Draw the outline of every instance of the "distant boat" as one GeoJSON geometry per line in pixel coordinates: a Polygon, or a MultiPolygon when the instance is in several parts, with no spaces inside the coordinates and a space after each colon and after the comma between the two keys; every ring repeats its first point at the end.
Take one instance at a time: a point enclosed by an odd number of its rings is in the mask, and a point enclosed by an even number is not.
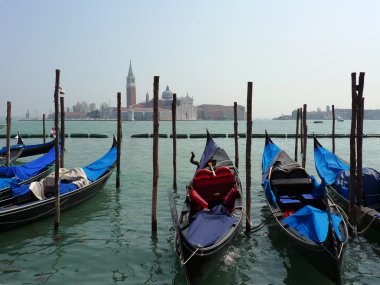
{"type": "Polygon", "coordinates": [[[0,129],[4,128],[6,125],[4,124],[0,124],[0,129]]]}
{"type": "Polygon", "coordinates": [[[317,120],[315,120],[314,123],[323,123],[323,121],[317,120]]]}
{"type": "Polygon", "coordinates": [[[342,117],[338,116],[337,115],[337,120],[336,118],[337,122],[344,122],[344,119],[342,117]]]}

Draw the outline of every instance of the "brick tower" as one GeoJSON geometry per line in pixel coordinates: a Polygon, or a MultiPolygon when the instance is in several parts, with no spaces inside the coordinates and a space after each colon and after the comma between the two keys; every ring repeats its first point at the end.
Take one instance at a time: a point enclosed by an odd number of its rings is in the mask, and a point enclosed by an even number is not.
{"type": "Polygon", "coordinates": [[[130,60],[130,65],[128,74],[127,79],[126,91],[127,101],[127,108],[131,108],[129,107],[136,104],[136,92],[135,77],[133,73],[131,62],[130,60]]]}

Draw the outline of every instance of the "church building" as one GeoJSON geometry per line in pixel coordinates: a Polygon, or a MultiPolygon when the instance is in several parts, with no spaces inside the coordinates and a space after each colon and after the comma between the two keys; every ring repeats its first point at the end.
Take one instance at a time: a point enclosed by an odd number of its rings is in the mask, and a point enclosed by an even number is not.
{"type": "MultiPolygon", "coordinates": [[[[123,120],[153,120],[153,99],[150,100],[148,92],[146,93],[145,102],[136,104],[136,90],[135,77],[132,68],[131,60],[130,63],[127,79],[126,90],[127,107],[125,111],[123,111],[123,120]]],[[[177,120],[197,120],[197,107],[193,105],[194,100],[188,94],[184,97],[177,97],[176,116],[177,120]]],[[[173,97],[173,92],[168,87],[163,91],[159,100],[159,120],[172,120],[171,108],[173,97]]]]}

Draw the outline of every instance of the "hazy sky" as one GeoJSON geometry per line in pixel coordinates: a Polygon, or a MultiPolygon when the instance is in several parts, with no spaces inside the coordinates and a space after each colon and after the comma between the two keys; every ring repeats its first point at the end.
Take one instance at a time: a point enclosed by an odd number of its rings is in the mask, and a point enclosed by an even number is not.
{"type": "Polygon", "coordinates": [[[12,101],[12,115],[25,115],[28,107],[32,116],[45,114],[54,109],[53,101],[55,69],[61,69],[61,84],[66,91],[65,105],[70,107],[79,101],[95,102],[98,108],[101,102],[105,102],[115,106],[117,92],[122,92],[122,106],[126,105],[125,88],[130,59],[136,76],[137,102],[144,101],[147,90],[152,97],[153,76],[160,75],[160,94],[167,85],[179,96],[191,95],[196,105],[207,103],[230,105],[235,101],[246,106],[247,81],[253,81],[253,117],[269,118],[290,112],[306,102],[309,110],[334,104],[336,108],[349,108],[351,103],[350,72],[366,72],[364,96],[366,109],[380,108],[380,1],[323,0],[315,1],[294,0],[254,1],[195,0],[191,1],[166,0],[156,1],[43,0],[0,0],[0,35],[1,39],[0,86],[0,117],[6,113],[6,101],[12,101]]]}

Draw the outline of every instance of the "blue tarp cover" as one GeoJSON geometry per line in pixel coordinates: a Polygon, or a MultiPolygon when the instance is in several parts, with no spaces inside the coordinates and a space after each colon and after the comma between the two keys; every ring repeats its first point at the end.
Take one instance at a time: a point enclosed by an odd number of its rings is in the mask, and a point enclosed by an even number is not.
{"type": "Polygon", "coordinates": [[[186,237],[187,239],[192,245],[200,247],[205,247],[213,245],[217,241],[224,236],[237,220],[229,215],[228,211],[226,209],[223,205],[217,205],[212,208],[210,212],[203,211],[199,212],[193,217],[194,219],[189,226],[189,228],[186,237]]]}
{"type": "MultiPolygon", "coordinates": [[[[26,184],[28,185],[16,185],[12,186],[12,195],[13,197],[17,197],[28,193],[30,190],[29,188],[30,184],[26,184]]],[[[60,183],[59,187],[60,191],[60,195],[62,195],[76,189],[78,189],[78,186],[73,183],[60,183]]]]}
{"type": "MultiPolygon", "coordinates": [[[[369,168],[362,168],[362,181],[364,196],[368,203],[369,204],[377,203],[377,198],[378,197],[372,197],[370,196],[380,194],[380,177],[379,173],[375,169],[369,168]],[[376,198],[376,199],[372,201],[373,198],[376,198]]],[[[339,173],[335,181],[335,189],[344,197],[349,200],[350,184],[350,171],[344,170],[339,173]]]]}
{"type": "Polygon", "coordinates": [[[315,165],[318,173],[320,177],[324,179],[326,183],[330,185],[334,183],[336,178],[341,171],[350,169],[349,165],[346,164],[337,156],[325,148],[323,147],[318,147],[314,149],[314,155],[315,165]]]}
{"type": "Polygon", "coordinates": [[[83,169],[89,181],[95,181],[109,169],[109,167],[115,163],[117,159],[117,148],[115,144],[103,157],[100,158],[96,161],[89,165],[85,167],[83,167],[83,169]]]}
{"type": "Polygon", "coordinates": [[[38,174],[44,169],[50,165],[55,161],[55,146],[49,152],[42,156],[32,161],[22,165],[5,167],[0,167],[0,190],[8,187],[11,185],[6,186],[10,181],[17,182],[17,183],[29,179],[38,174]],[[12,177],[12,180],[8,179],[12,177]]]}
{"type": "MultiPolygon", "coordinates": [[[[25,146],[21,144],[17,144],[15,145],[10,146],[10,150],[16,150],[16,149],[18,150],[23,148],[25,146]]],[[[0,149],[0,153],[1,155],[5,155],[6,153],[6,147],[4,147],[0,149]]]]}
{"type": "Polygon", "coordinates": [[[204,151],[203,152],[200,160],[198,169],[202,169],[206,166],[208,161],[212,158],[216,151],[217,151],[218,147],[217,145],[208,133],[207,134],[207,140],[204,151]]]}
{"type": "Polygon", "coordinates": [[[273,160],[277,157],[281,150],[276,144],[272,143],[265,145],[262,158],[262,170],[263,174],[267,173],[269,169],[269,168],[272,164],[273,160]]]}
{"type": "MultiPolygon", "coordinates": [[[[89,165],[83,168],[84,173],[85,172],[88,179],[93,182],[106,172],[112,164],[114,164],[117,158],[117,149],[116,144],[104,155],[96,161],[89,165]]],[[[14,197],[26,194],[30,191],[29,188],[30,184],[26,185],[20,185],[14,184],[16,185],[12,185],[12,193],[14,197]]],[[[62,195],[78,188],[78,186],[72,183],[64,183],[60,182],[60,194],[62,195]]]]}
{"type": "MultiPolygon", "coordinates": [[[[329,229],[329,224],[328,215],[326,212],[311,206],[307,205],[302,208],[296,212],[292,215],[284,219],[283,222],[291,227],[297,231],[302,235],[316,242],[321,243],[325,241],[328,235],[329,229]]],[[[339,229],[339,225],[342,221],[342,217],[335,214],[331,214],[331,217],[333,224],[334,229],[337,236],[340,240],[342,240],[339,229]]]]}

